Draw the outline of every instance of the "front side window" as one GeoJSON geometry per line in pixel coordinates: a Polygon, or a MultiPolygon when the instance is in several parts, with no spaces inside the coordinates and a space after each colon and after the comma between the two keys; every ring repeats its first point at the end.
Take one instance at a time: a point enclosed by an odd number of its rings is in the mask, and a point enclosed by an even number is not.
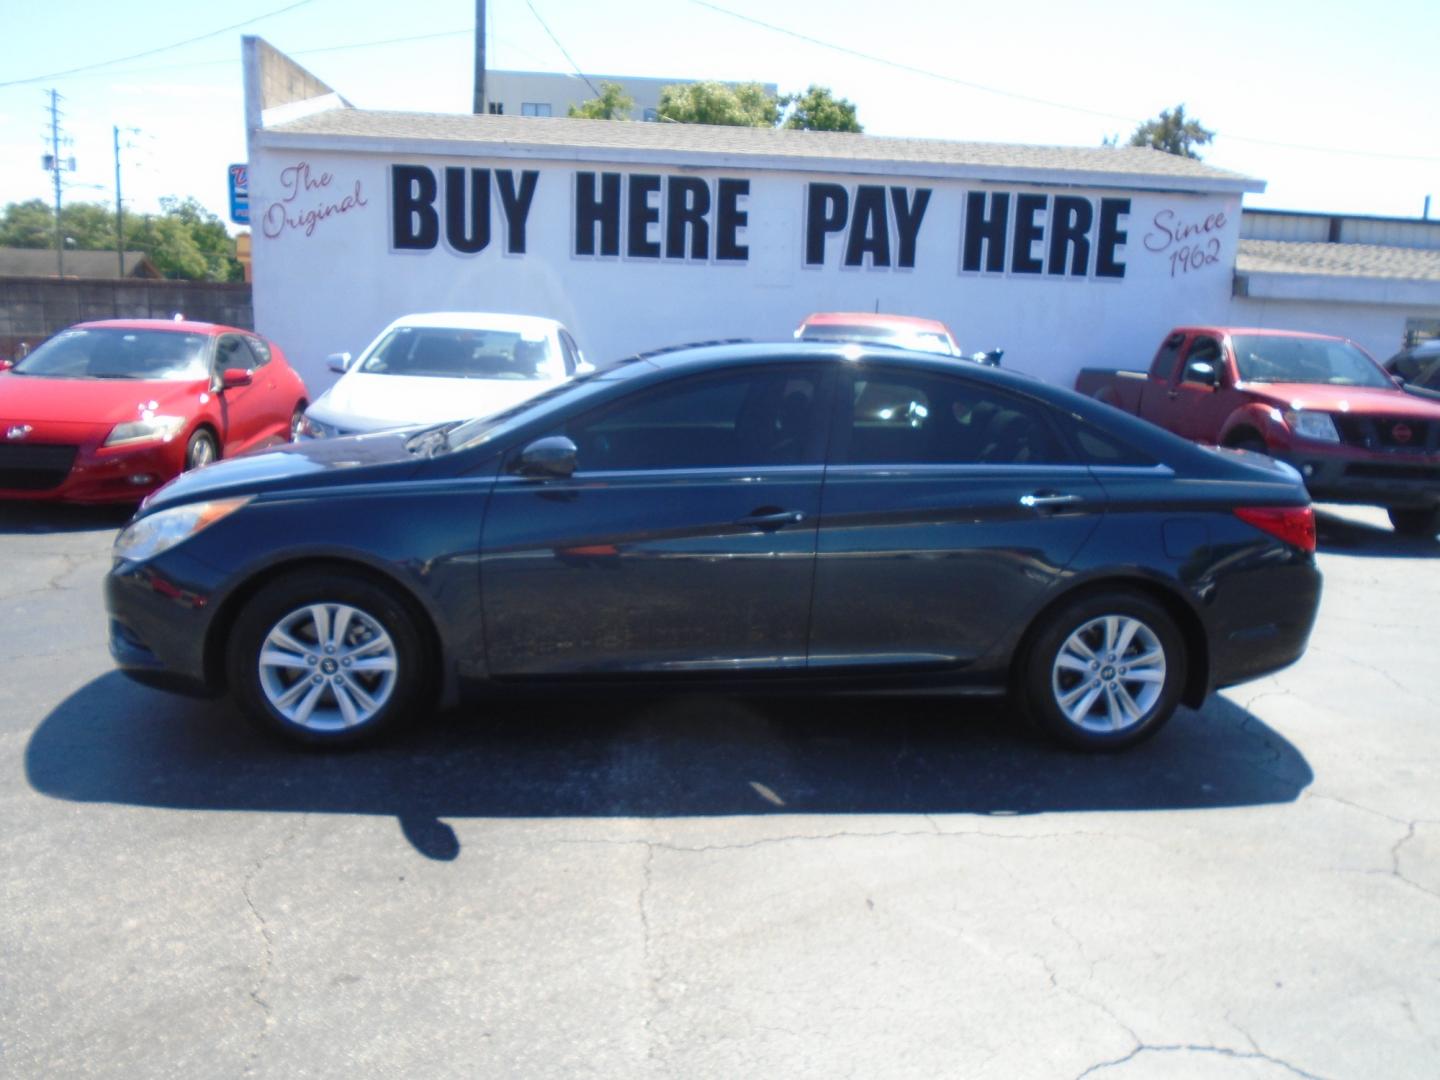
{"type": "Polygon", "coordinates": [[[16,364],[14,372],[21,375],[57,378],[176,380],[202,379],[208,377],[207,355],[209,339],[206,335],[176,331],[111,328],[71,329],[56,335],[16,364]]]}
{"type": "Polygon", "coordinates": [[[818,374],[773,369],[686,380],[676,385],[642,392],[598,412],[570,421],[564,431],[577,445],[580,471],[690,469],[819,464],[818,374]]]}
{"type": "Polygon", "coordinates": [[[1240,379],[1248,382],[1317,384],[1382,388],[1394,386],[1380,368],[1355,346],[1345,341],[1320,338],[1300,338],[1275,335],[1236,335],[1231,338],[1240,379]]]}
{"type": "Polygon", "coordinates": [[[1188,354],[1185,368],[1182,377],[1182,381],[1211,385],[1218,384],[1223,355],[1219,341],[1209,337],[1199,337],[1193,342],[1188,354]],[[1197,370],[1196,365],[1208,365],[1209,371],[1208,377],[1202,370],[1197,370]]]}
{"type": "Polygon", "coordinates": [[[424,327],[401,327],[392,331],[364,359],[357,368],[364,373],[429,377],[516,380],[551,380],[563,377],[563,362],[547,336],[527,336],[519,332],[498,330],[424,327]]]}
{"type": "Polygon", "coordinates": [[[848,416],[842,415],[832,459],[838,463],[868,465],[961,464],[1031,465],[1071,463],[1071,457],[1059,440],[1043,404],[967,381],[930,374],[879,370],[856,374],[848,416]]]}

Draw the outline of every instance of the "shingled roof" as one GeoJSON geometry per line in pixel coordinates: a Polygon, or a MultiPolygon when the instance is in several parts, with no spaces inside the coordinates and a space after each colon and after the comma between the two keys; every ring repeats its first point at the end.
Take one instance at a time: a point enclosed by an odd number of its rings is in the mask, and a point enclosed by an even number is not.
{"type": "Polygon", "coordinates": [[[1236,270],[1240,273],[1257,273],[1315,275],[1419,281],[1440,281],[1440,250],[1363,244],[1243,239],[1239,243],[1236,270]]]}
{"type": "Polygon", "coordinates": [[[456,154],[519,154],[555,160],[618,161],[669,159],[678,163],[734,167],[738,165],[820,171],[887,172],[911,176],[957,176],[995,180],[1055,182],[1054,173],[1066,174],[1063,181],[1101,186],[1187,191],[1263,191],[1264,182],[1188,158],[1146,148],[1041,146],[757,128],[490,115],[414,113],[331,108],[266,127],[257,135],[262,145],[352,148],[404,145],[408,151],[456,154]]]}
{"type": "MultiPolygon", "coordinates": [[[[0,247],[0,277],[57,277],[57,257],[54,249],[33,249],[0,247]]],[[[64,271],[66,277],[89,278],[117,278],[121,277],[116,251],[90,250],[67,250],[64,255],[64,271]]],[[[162,275],[144,252],[128,251],[124,255],[125,277],[134,278],[159,279],[162,275]]]]}

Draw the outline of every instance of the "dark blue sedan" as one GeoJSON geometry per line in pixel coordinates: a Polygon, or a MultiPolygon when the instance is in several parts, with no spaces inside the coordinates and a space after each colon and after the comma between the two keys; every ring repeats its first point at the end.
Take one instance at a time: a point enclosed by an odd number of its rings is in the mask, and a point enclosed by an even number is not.
{"type": "Polygon", "coordinates": [[[1019,713],[1068,746],[1115,749],[1152,735],[1182,702],[1197,707],[1212,690],[1289,665],[1303,653],[1320,599],[1312,510],[1297,474],[1258,455],[1201,448],[1076,394],[1003,371],[877,346],[791,342],[694,348],[634,359],[562,385],[503,414],[458,424],[295,445],[189,472],[151,497],[117,539],[107,590],[113,656],[140,681],[177,689],[232,693],[261,725],[308,744],[346,744],[421,719],[437,704],[511,687],[563,689],[885,690],[1012,697],[1019,713]]]}

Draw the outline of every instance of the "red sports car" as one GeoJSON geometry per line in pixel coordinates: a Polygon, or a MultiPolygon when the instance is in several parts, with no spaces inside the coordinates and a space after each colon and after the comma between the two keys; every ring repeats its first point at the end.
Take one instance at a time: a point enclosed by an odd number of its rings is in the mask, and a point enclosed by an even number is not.
{"type": "Polygon", "coordinates": [[[181,472],[221,458],[293,439],[309,399],[303,382],[277,347],[250,331],[210,323],[152,320],[112,320],[82,323],[63,331],[0,374],[0,499],[34,499],[85,502],[135,502],[181,472]]]}

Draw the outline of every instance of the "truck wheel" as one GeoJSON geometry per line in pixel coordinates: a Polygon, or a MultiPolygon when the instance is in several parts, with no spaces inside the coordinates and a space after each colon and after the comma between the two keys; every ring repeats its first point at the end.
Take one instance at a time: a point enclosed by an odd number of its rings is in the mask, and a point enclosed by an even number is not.
{"type": "Polygon", "coordinates": [[[1245,433],[1231,439],[1227,445],[1232,448],[1250,451],[1268,456],[1269,452],[1267,445],[1259,435],[1252,433],[1245,433]]]}
{"type": "Polygon", "coordinates": [[[1440,505],[1427,508],[1390,508],[1387,512],[1393,527],[1397,533],[1408,536],[1434,538],[1440,531],[1440,505]]]}

